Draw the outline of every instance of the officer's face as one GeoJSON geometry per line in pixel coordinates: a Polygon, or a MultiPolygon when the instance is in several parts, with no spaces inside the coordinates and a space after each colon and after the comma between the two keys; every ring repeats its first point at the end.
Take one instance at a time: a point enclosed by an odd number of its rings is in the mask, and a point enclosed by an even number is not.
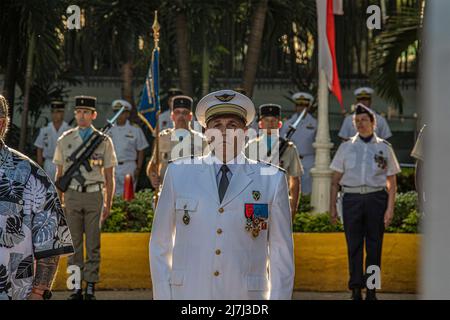
{"type": "Polygon", "coordinates": [[[242,150],[245,143],[245,139],[246,127],[244,121],[239,117],[230,115],[230,116],[226,115],[214,118],[207,123],[207,128],[205,135],[210,143],[211,149],[215,151],[216,154],[223,155],[223,159],[228,159],[231,155],[235,155],[242,150]]]}
{"type": "Polygon", "coordinates": [[[299,113],[303,111],[303,110],[309,106],[309,103],[297,103],[295,107],[296,107],[296,112],[299,113]]]}
{"type": "Polygon", "coordinates": [[[261,121],[260,124],[261,129],[265,129],[269,131],[266,133],[270,134],[271,132],[271,130],[275,130],[279,128],[279,119],[278,117],[270,116],[265,116],[259,121],[261,121]]]}
{"type": "Polygon", "coordinates": [[[52,121],[55,122],[62,122],[64,118],[64,111],[53,111],[51,114],[52,121]]]}
{"type": "Polygon", "coordinates": [[[120,125],[124,125],[128,119],[130,115],[130,112],[129,111],[125,111],[118,117],[117,122],[120,125]]]}
{"type": "Polygon", "coordinates": [[[371,120],[368,114],[364,113],[360,114],[355,115],[355,125],[358,132],[360,134],[363,136],[369,136],[373,134],[374,128],[374,124],[371,120]]]}
{"type": "Polygon", "coordinates": [[[189,109],[183,108],[177,108],[172,111],[171,117],[173,122],[174,122],[175,128],[186,128],[189,123],[192,119],[192,113],[189,109]]]}
{"type": "Polygon", "coordinates": [[[75,118],[79,127],[89,127],[92,123],[92,121],[96,119],[97,115],[97,112],[87,109],[78,109],[76,110],[75,111],[75,118]]]}

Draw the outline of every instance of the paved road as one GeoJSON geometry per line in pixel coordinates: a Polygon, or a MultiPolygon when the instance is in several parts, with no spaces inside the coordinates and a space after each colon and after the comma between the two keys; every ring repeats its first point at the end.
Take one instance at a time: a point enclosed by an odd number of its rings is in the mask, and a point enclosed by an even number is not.
{"type": "MultiPolygon", "coordinates": [[[[98,291],[96,294],[98,300],[152,300],[152,290],[124,290],[116,291],[110,290],[112,291],[98,291]]],[[[350,292],[314,292],[294,291],[294,300],[349,300],[350,292]]],[[[414,300],[418,297],[414,294],[383,293],[379,293],[377,297],[381,300],[414,300]]],[[[53,293],[53,300],[65,300],[70,293],[65,291],[57,291],[53,293]]]]}

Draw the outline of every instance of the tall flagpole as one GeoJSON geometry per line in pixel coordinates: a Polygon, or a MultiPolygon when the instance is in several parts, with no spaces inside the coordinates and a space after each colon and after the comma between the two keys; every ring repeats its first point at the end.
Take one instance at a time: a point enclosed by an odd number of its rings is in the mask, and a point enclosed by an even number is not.
{"type": "Polygon", "coordinates": [[[330,193],[332,170],[329,168],[330,164],[330,152],[333,146],[330,139],[329,124],[328,115],[329,117],[329,95],[327,78],[325,72],[322,68],[319,68],[318,121],[318,127],[315,141],[312,146],[316,149],[315,166],[311,170],[311,175],[313,179],[312,187],[311,202],[313,213],[323,213],[329,211],[330,203],[330,193]]]}
{"type": "MultiPolygon", "coordinates": [[[[160,170],[159,144],[159,135],[160,129],[159,125],[160,107],[157,111],[156,115],[155,138],[155,161],[156,169],[159,176],[160,170]]],[[[152,26],[153,32],[154,46],[154,50],[159,50],[159,46],[160,26],[158,22],[157,11],[155,11],[155,15],[154,22],[152,26]]],[[[159,195],[159,189],[157,190],[155,189],[154,201],[155,209],[158,201],[159,195]]],[[[156,93],[153,91],[153,98],[156,98],[156,93]]],[[[158,72],[158,77],[157,81],[159,81],[159,69],[158,72]]],[[[156,80],[152,77],[154,82],[156,80]]],[[[159,84],[157,85],[158,89],[159,89],[159,84]]],[[[159,68],[159,62],[157,67],[159,68]]],[[[154,102],[154,103],[156,107],[156,102],[154,102]]],[[[152,86],[155,88],[155,85],[152,86]]],[[[152,63],[153,66],[153,60],[152,63]]]]}

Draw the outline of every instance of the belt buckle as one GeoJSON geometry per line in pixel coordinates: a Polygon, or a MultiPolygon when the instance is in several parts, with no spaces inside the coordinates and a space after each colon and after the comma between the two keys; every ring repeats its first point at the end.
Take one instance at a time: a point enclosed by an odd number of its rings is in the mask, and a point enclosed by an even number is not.
{"type": "Polygon", "coordinates": [[[361,189],[361,194],[367,194],[368,193],[368,189],[367,186],[362,186],[361,189]]]}

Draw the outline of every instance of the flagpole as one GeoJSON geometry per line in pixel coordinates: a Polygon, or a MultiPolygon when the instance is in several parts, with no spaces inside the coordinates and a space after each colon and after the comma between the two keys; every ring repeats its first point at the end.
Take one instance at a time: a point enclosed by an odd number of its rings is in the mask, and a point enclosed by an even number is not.
{"type": "MultiPolygon", "coordinates": [[[[159,124],[160,108],[159,108],[156,114],[155,138],[155,161],[156,169],[159,176],[160,171],[160,167],[159,146],[159,136],[160,128],[159,124]]],[[[155,11],[155,15],[154,22],[152,26],[153,32],[154,46],[154,50],[159,50],[159,42],[160,30],[160,26],[158,22],[157,11],[155,11]]],[[[159,195],[159,188],[155,190],[154,200],[154,204],[155,210],[158,201],[159,195]]],[[[159,83],[158,85],[158,91],[159,89],[159,83]]],[[[154,84],[152,88],[155,88],[154,84]]],[[[155,91],[154,93],[155,97],[156,95],[155,91]]],[[[158,73],[159,76],[159,69],[158,73]]],[[[160,79],[155,79],[158,80],[160,79]]],[[[159,92],[158,95],[159,97],[159,92]]],[[[158,67],[159,68],[159,64],[158,67]]]]}
{"type": "Polygon", "coordinates": [[[330,139],[328,112],[329,114],[329,95],[327,78],[324,70],[319,67],[318,109],[318,127],[315,141],[312,146],[316,149],[315,166],[311,170],[311,175],[313,179],[311,199],[311,204],[313,213],[323,213],[329,211],[330,201],[330,192],[332,171],[330,169],[330,152],[333,146],[330,139]]]}

